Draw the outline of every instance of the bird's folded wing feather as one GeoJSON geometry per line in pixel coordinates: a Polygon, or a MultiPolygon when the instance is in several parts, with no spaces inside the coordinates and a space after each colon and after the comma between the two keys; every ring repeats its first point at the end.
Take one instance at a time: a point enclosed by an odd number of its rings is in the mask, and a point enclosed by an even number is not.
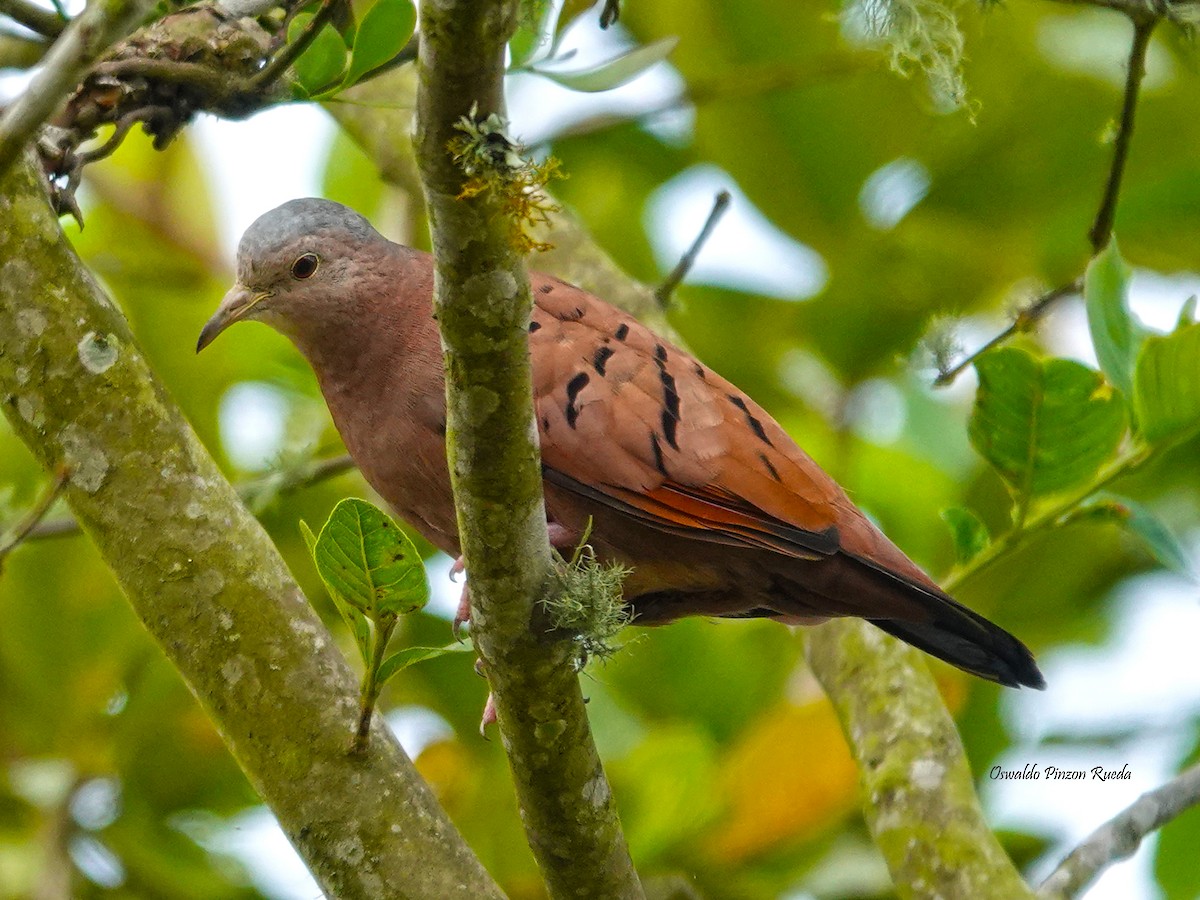
{"type": "Polygon", "coordinates": [[[535,306],[530,338],[534,375],[534,390],[547,480],[625,513],[660,530],[715,543],[772,550],[794,557],[822,556],[839,550],[839,524],[857,525],[861,516],[846,517],[852,506],[834,482],[796,446],[777,423],[746,395],[683,351],[663,341],[631,317],[575,287],[546,276],[534,276],[535,306]]]}

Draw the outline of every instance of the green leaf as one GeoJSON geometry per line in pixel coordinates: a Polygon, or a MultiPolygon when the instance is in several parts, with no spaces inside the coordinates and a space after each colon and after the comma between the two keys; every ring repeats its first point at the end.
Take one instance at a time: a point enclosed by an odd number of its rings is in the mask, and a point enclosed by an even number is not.
{"type": "Polygon", "coordinates": [[[383,614],[407,614],[423,608],[429,599],[429,589],[422,561],[413,543],[386,514],[368,502],[355,498],[346,498],[337,504],[316,541],[314,559],[326,583],[344,597],[347,603],[376,620],[383,614]]]}
{"type": "Polygon", "coordinates": [[[1084,290],[1090,334],[1101,369],[1112,384],[1120,389],[1127,398],[1132,398],[1133,369],[1138,349],[1148,332],[1128,307],[1128,288],[1132,271],[1120,256],[1115,239],[1092,260],[1087,269],[1084,290]]]}
{"type": "Polygon", "coordinates": [[[552,49],[561,7],[552,0],[524,0],[521,4],[521,23],[509,43],[511,63],[510,68],[521,69],[543,59],[552,49]]]}
{"type": "Polygon", "coordinates": [[[678,38],[672,36],[635,48],[629,52],[591,68],[572,72],[549,71],[536,67],[530,70],[574,91],[583,92],[601,92],[616,88],[632,80],[652,66],[665,59],[678,43],[678,38]]]}
{"type": "Polygon", "coordinates": [[[1139,539],[1155,560],[1163,567],[1188,577],[1194,574],[1185,553],[1177,539],[1155,514],[1143,505],[1127,498],[1101,494],[1090,500],[1069,517],[1072,522],[1094,520],[1115,522],[1139,539]]]}
{"type": "Polygon", "coordinates": [[[351,87],[370,72],[394,58],[411,38],[416,22],[416,12],[410,0],[378,0],[364,16],[356,31],[349,67],[339,89],[351,87]]]}
{"type": "Polygon", "coordinates": [[[1186,323],[1170,334],[1149,336],[1143,343],[1134,374],[1134,408],[1140,432],[1150,444],[1177,438],[1200,425],[1200,323],[1186,323]]]}
{"type": "Polygon", "coordinates": [[[951,507],[942,510],[940,516],[950,528],[958,562],[962,564],[968,563],[987,547],[990,542],[990,536],[986,525],[971,510],[961,507],[951,507]]]}
{"type": "MultiPolygon", "coordinates": [[[[325,25],[317,34],[310,45],[296,61],[295,66],[299,87],[303,93],[303,98],[309,98],[338,79],[346,66],[346,51],[342,39],[332,27],[325,25]]],[[[303,13],[294,17],[288,29],[288,42],[293,44],[314,16],[308,13],[303,13]]]]}
{"type": "Polygon", "coordinates": [[[377,675],[377,682],[380,686],[399,672],[418,663],[450,654],[470,651],[474,649],[470,643],[456,643],[440,647],[412,647],[401,650],[386,659],[381,665],[377,675]]]}
{"type": "Polygon", "coordinates": [[[987,353],[974,363],[980,380],[969,428],[971,444],[1001,475],[1020,502],[1085,484],[1112,455],[1125,432],[1126,416],[1123,404],[1100,373],[1074,361],[1054,358],[1043,361],[1020,349],[1004,348],[987,353]]]}
{"type": "MultiPolygon", "coordinates": [[[[353,607],[333,588],[326,581],[326,587],[335,606],[344,621],[351,631],[364,664],[369,666],[371,653],[369,624],[363,613],[353,607]]],[[[317,539],[305,521],[300,520],[299,524],[302,535],[310,555],[315,561],[317,539]]]]}

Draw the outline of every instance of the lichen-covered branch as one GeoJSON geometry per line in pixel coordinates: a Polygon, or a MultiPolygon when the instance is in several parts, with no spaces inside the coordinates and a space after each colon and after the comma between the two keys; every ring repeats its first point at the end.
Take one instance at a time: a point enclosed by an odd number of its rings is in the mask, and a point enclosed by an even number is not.
{"type": "Polygon", "coordinates": [[[1048,900],[1067,900],[1081,895],[1107,866],[1133,855],[1144,838],[1187,810],[1200,804],[1200,765],[1193,765],[1162,786],[1141,796],[1136,802],[1096,830],[1068,855],[1039,888],[1039,894],[1048,900]]]}
{"type": "Polygon", "coordinates": [[[92,0],[81,14],[68,25],[46,55],[44,65],[24,92],[0,116],[0,178],[19,156],[23,147],[80,80],[87,69],[109,46],[135,28],[155,5],[154,0],[92,0]]]}
{"type": "Polygon", "coordinates": [[[357,681],[261,527],[247,511],[148,367],[120,313],[83,268],[63,235],[34,166],[19,163],[0,183],[0,361],[0,406],[16,432],[49,471],[65,464],[71,474],[65,494],[75,516],[99,549],[136,611],[211,716],[231,750],[330,898],[499,898],[500,892],[457,833],[386,727],[377,720],[369,754],[353,758],[347,752],[357,713],[357,681]]]}
{"type": "Polygon", "coordinates": [[[516,0],[426,0],[421,7],[416,152],[432,229],[435,258],[435,300],[446,360],[449,460],[462,545],[471,578],[473,632],[490,683],[528,839],[552,897],[642,897],[642,890],[628,853],[613,801],[591,734],[573,660],[573,643],[550,630],[538,601],[548,587],[551,561],[542,495],[540,461],[533,412],[527,329],[532,303],[524,263],[514,245],[511,222],[492,191],[461,199],[466,177],[447,149],[463,116],[479,122],[494,113],[503,116],[504,46],[517,25],[516,0]]]}
{"type": "Polygon", "coordinates": [[[1034,897],[984,819],[959,734],[918,651],[893,639],[870,624],[857,619],[841,619],[811,629],[806,643],[810,665],[835,707],[860,770],[864,811],[869,828],[903,897],[924,898],[968,897],[974,900],[1019,900],[1034,897]]]}

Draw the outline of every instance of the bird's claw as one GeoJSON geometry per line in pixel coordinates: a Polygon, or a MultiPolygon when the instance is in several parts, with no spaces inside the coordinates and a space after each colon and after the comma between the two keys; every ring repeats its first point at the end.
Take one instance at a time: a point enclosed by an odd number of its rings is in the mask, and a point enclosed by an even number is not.
{"type": "Polygon", "coordinates": [[[497,722],[497,717],[495,701],[493,693],[489,692],[484,708],[479,728],[480,735],[486,740],[488,740],[486,732],[487,727],[497,722]]]}

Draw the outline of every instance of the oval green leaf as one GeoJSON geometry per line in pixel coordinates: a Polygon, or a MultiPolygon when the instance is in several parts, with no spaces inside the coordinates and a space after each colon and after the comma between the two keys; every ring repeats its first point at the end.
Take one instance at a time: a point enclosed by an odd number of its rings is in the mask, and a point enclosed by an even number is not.
{"type": "Polygon", "coordinates": [[[1089,329],[1100,367],[1111,383],[1120,389],[1127,398],[1132,398],[1133,369],[1138,349],[1148,332],[1128,307],[1128,293],[1131,270],[1120,255],[1114,240],[1092,260],[1087,269],[1084,288],[1089,329]]]}
{"type": "Polygon", "coordinates": [[[429,600],[429,589],[423,564],[415,546],[390,517],[368,502],[355,498],[347,498],[338,503],[316,541],[314,557],[317,567],[331,590],[339,592],[348,604],[374,619],[386,614],[398,615],[410,613],[423,608],[429,600]]]}
{"type": "Polygon", "coordinates": [[[413,33],[416,22],[416,12],[410,0],[378,0],[364,16],[356,31],[348,70],[340,86],[344,89],[352,86],[373,70],[393,59],[407,43],[413,33]]]}
{"type": "Polygon", "coordinates": [[[401,650],[391,656],[382,663],[376,677],[377,682],[380,686],[396,674],[401,671],[420,662],[450,654],[470,651],[474,649],[470,643],[455,643],[441,647],[412,647],[401,650]]]}
{"type": "Polygon", "coordinates": [[[1004,348],[987,353],[975,362],[980,382],[969,427],[970,442],[998,472],[1018,499],[1026,500],[1086,484],[1113,453],[1125,432],[1126,416],[1123,404],[1101,373],[1074,361],[1056,358],[1043,361],[1020,349],[1004,348]]]}
{"type": "Polygon", "coordinates": [[[951,507],[942,510],[940,515],[950,529],[958,563],[963,564],[968,563],[987,547],[990,542],[990,537],[987,527],[973,511],[962,507],[951,507]]]}
{"type": "MultiPolygon", "coordinates": [[[[325,25],[317,34],[310,45],[295,62],[294,66],[303,100],[310,97],[339,79],[346,65],[346,51],[342,39],[332,27],[325,25]]],[[[293,44],[312,19],[313,14],[301,13],[293,19],[288,30],[288,41],[293,44]]]]}
{"type": "Polygon", "coordinates": [[[635,48],[629,52],[591,68],[572,72],[549,71],[536,67],[530,70],[574,91],[583,92],[601,92],[616,88],[632,80],[654,65],[666,59],[678,42],[677,37],[667,37],[646,45],[635,48]]]}
{"type": "MultiPolygon", "coordinates": [[[[350,629],[364,664],[369,666],[371,653],[370,642],[370,630],[368,622],[363,613],[349,604],[339,593],[326,582],[326,587],[335,606],[343,620],[350,629]]],[[[305,521],[300,519],[299,527],[309,553],[315,560],[317,539],[305,521]]]]}
{"type": "Polygon", "coordinates": [[[1150,335],[1142,345],[1134,373],[1134,408],[1141,434],[1151,444],[1177,439],[1200,427],[1200,323],[1190,323],[1186,323],[1168,335],[1150,335]]]}

